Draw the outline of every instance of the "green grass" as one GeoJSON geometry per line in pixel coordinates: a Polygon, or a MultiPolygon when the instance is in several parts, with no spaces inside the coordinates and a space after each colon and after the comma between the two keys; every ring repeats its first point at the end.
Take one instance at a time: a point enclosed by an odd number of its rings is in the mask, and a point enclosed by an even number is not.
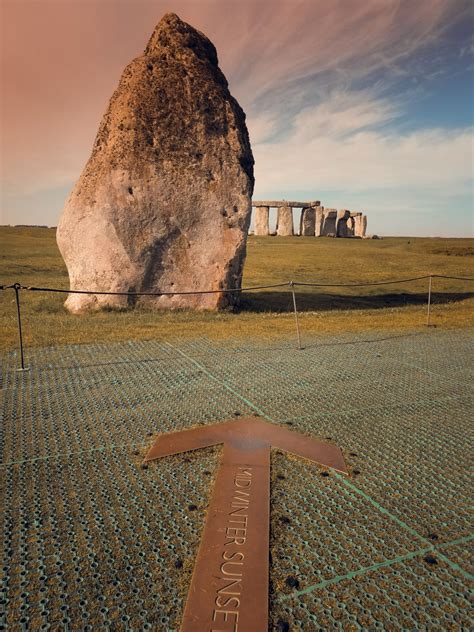
{"type": "MultiPolygon", "coordinates": [[[[250,286],[283,283],[290,280],[323,283],[351,283],[388,280],[433,274],[474,277],[473,239],[415,238],[388,238],[381,240],[347,240],[304,238],[250,237],[243,285],[250,286]]],[[[120,312],[101,312],[78,316],[69,315],[63,308],[64,295],[22,291],[21,297],[25,345],[32,346],[169,337],[195,337],[224,338],[254,336],[264,338],[295,335],[291,293],[286,288],[244,294],[240,313],[176,311],[154,312],[143,308],[120,312]]],[[[426,316],[427,280],[404,284],[362,288],[297,288],[297,299],[302,335],[345,331],[396,330],[424,327],[426,316]]],[[[68,288],[67,272],[56,245],[54,229],[0,227],[0,245],[1,259],[0,282],[5,285],[15,282],[34,286],[68,288]]],[[[473,326],[472,309],[474,303],[474,282],[434,279],[432,323],[438,327],[455,328],[473,326]]],[[[4,290],[0,295],[1,350],[9,350],[17,345],[16,309],[13,290],[4,290]]]]}

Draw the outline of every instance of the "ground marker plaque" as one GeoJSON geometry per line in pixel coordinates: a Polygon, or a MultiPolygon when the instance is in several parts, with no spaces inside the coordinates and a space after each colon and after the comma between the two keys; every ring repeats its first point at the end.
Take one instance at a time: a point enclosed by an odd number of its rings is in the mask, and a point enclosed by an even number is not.
{"type": "Polygon", "coordinates": [[[145,461],[223,443],[223,453],[218,471],[189,591],[181,627],[181,632],[268,632],[269,520],[270,476],[270,450],[272,446],[343,472],[347,472],[341,450],[337,446],[321,442],[274,424],[267,423],[256,417],[250,417],[163,435],[159,437],[148,452],[145,461]]]}

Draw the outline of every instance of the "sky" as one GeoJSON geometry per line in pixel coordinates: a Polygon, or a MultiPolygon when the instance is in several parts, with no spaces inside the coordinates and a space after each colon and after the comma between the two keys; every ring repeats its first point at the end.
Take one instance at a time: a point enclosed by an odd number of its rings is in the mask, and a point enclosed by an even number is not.
{"type": "Polygon", "coordinates": [[[1,224],[57,224],[62,207],[89,156],[99,123],[125,66],[143,51],[156,23],[170,10],[207,35],[217,48],[220,66],[228,80],[230,89],[245,111],[255,163],[255,199],[321,200],[323,206],[361,211],[368,215],[368,232],[383,235],[474,237],[472,128],[474,104],[474,3],[463,0],[159,0],[143,2],[139,0],[0,0],[1,50],[0,172],[1,178],[1,224]]]}

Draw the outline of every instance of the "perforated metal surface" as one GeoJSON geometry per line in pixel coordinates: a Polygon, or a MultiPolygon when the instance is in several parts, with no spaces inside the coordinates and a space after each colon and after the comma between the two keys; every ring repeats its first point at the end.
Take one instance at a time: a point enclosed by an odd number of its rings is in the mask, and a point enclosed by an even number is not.
{"type": "Polygon", "coordinates": [[[264,346],[253,340],[227,347],[203,340],[188,343],[142,342],[41,349],[27,352],[28,373],[16,373],[18,359],[14,353],[4,358],[1,438],[2,456],[2,503],[4,507],[3,586],[1,601],[4,628],[15,629],[178,629],[220,449],[213,448],[167,458],[141,469],[142,457],[155,434],[255,413],[315,437],[329,438],[342,447],[352,476],[347,478],[274,450],[272,454],[270,614],[274,630],[359,629],[458,629],[469,627],[468,606],[470,519],[468,512],[468,459],[473,450],[469,383],[473,336],[464,332],[429,332],[401,336],[379,335],[304,340],[304,351],[294,350],[293,341],[264,346]]]}

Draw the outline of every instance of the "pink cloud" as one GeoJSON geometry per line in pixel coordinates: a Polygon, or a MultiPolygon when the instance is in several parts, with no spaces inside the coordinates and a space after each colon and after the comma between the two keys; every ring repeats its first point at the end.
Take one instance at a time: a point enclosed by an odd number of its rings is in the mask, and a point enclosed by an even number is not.
{"type": "MultiPolygon", "coordinates": [[[[331,113],[330,123],[340,130],[348,111],[342,106],[338,120],[328,109],[328,103],[313,111],[305,101],[306,81],[316,73],[334,72],[339,78],[342,95],[346,81],[361,78],[380,68],[391,68],[393,72],[404,72],[406,60],[411,53],[442,36],[443,29],[468,10],[468,2],[443,0],[307,0],[211,0],[163,2],[117,1],[33,1],[3,0],[2,5],[2,178],[13,191],[23,192],[70,185],[78,176],[88,156],[102,115],[125,65],[142,51],[156,23],[170,8],[207,35],[216,45],[221,65],[230,82],[231,90],[249,113],[249,125],[259,132],[255,142],[278,128],[277,111],[289,106],[302,110],[301,117],[312,117],[316,128],[331,113]],[[270,93],[278,94],[269,112],[258,112],[255,106],[256,98],[270,93]]],[[[385,118],[387,111],[370,111],[361,103],[350,114],[362,127],[379,115],[385,118]]],[[[320,93],[326,89],[319,79],[316,83],[320,93]]],[[[258,160],[267,160],[262,152],[258,160]]]]}

